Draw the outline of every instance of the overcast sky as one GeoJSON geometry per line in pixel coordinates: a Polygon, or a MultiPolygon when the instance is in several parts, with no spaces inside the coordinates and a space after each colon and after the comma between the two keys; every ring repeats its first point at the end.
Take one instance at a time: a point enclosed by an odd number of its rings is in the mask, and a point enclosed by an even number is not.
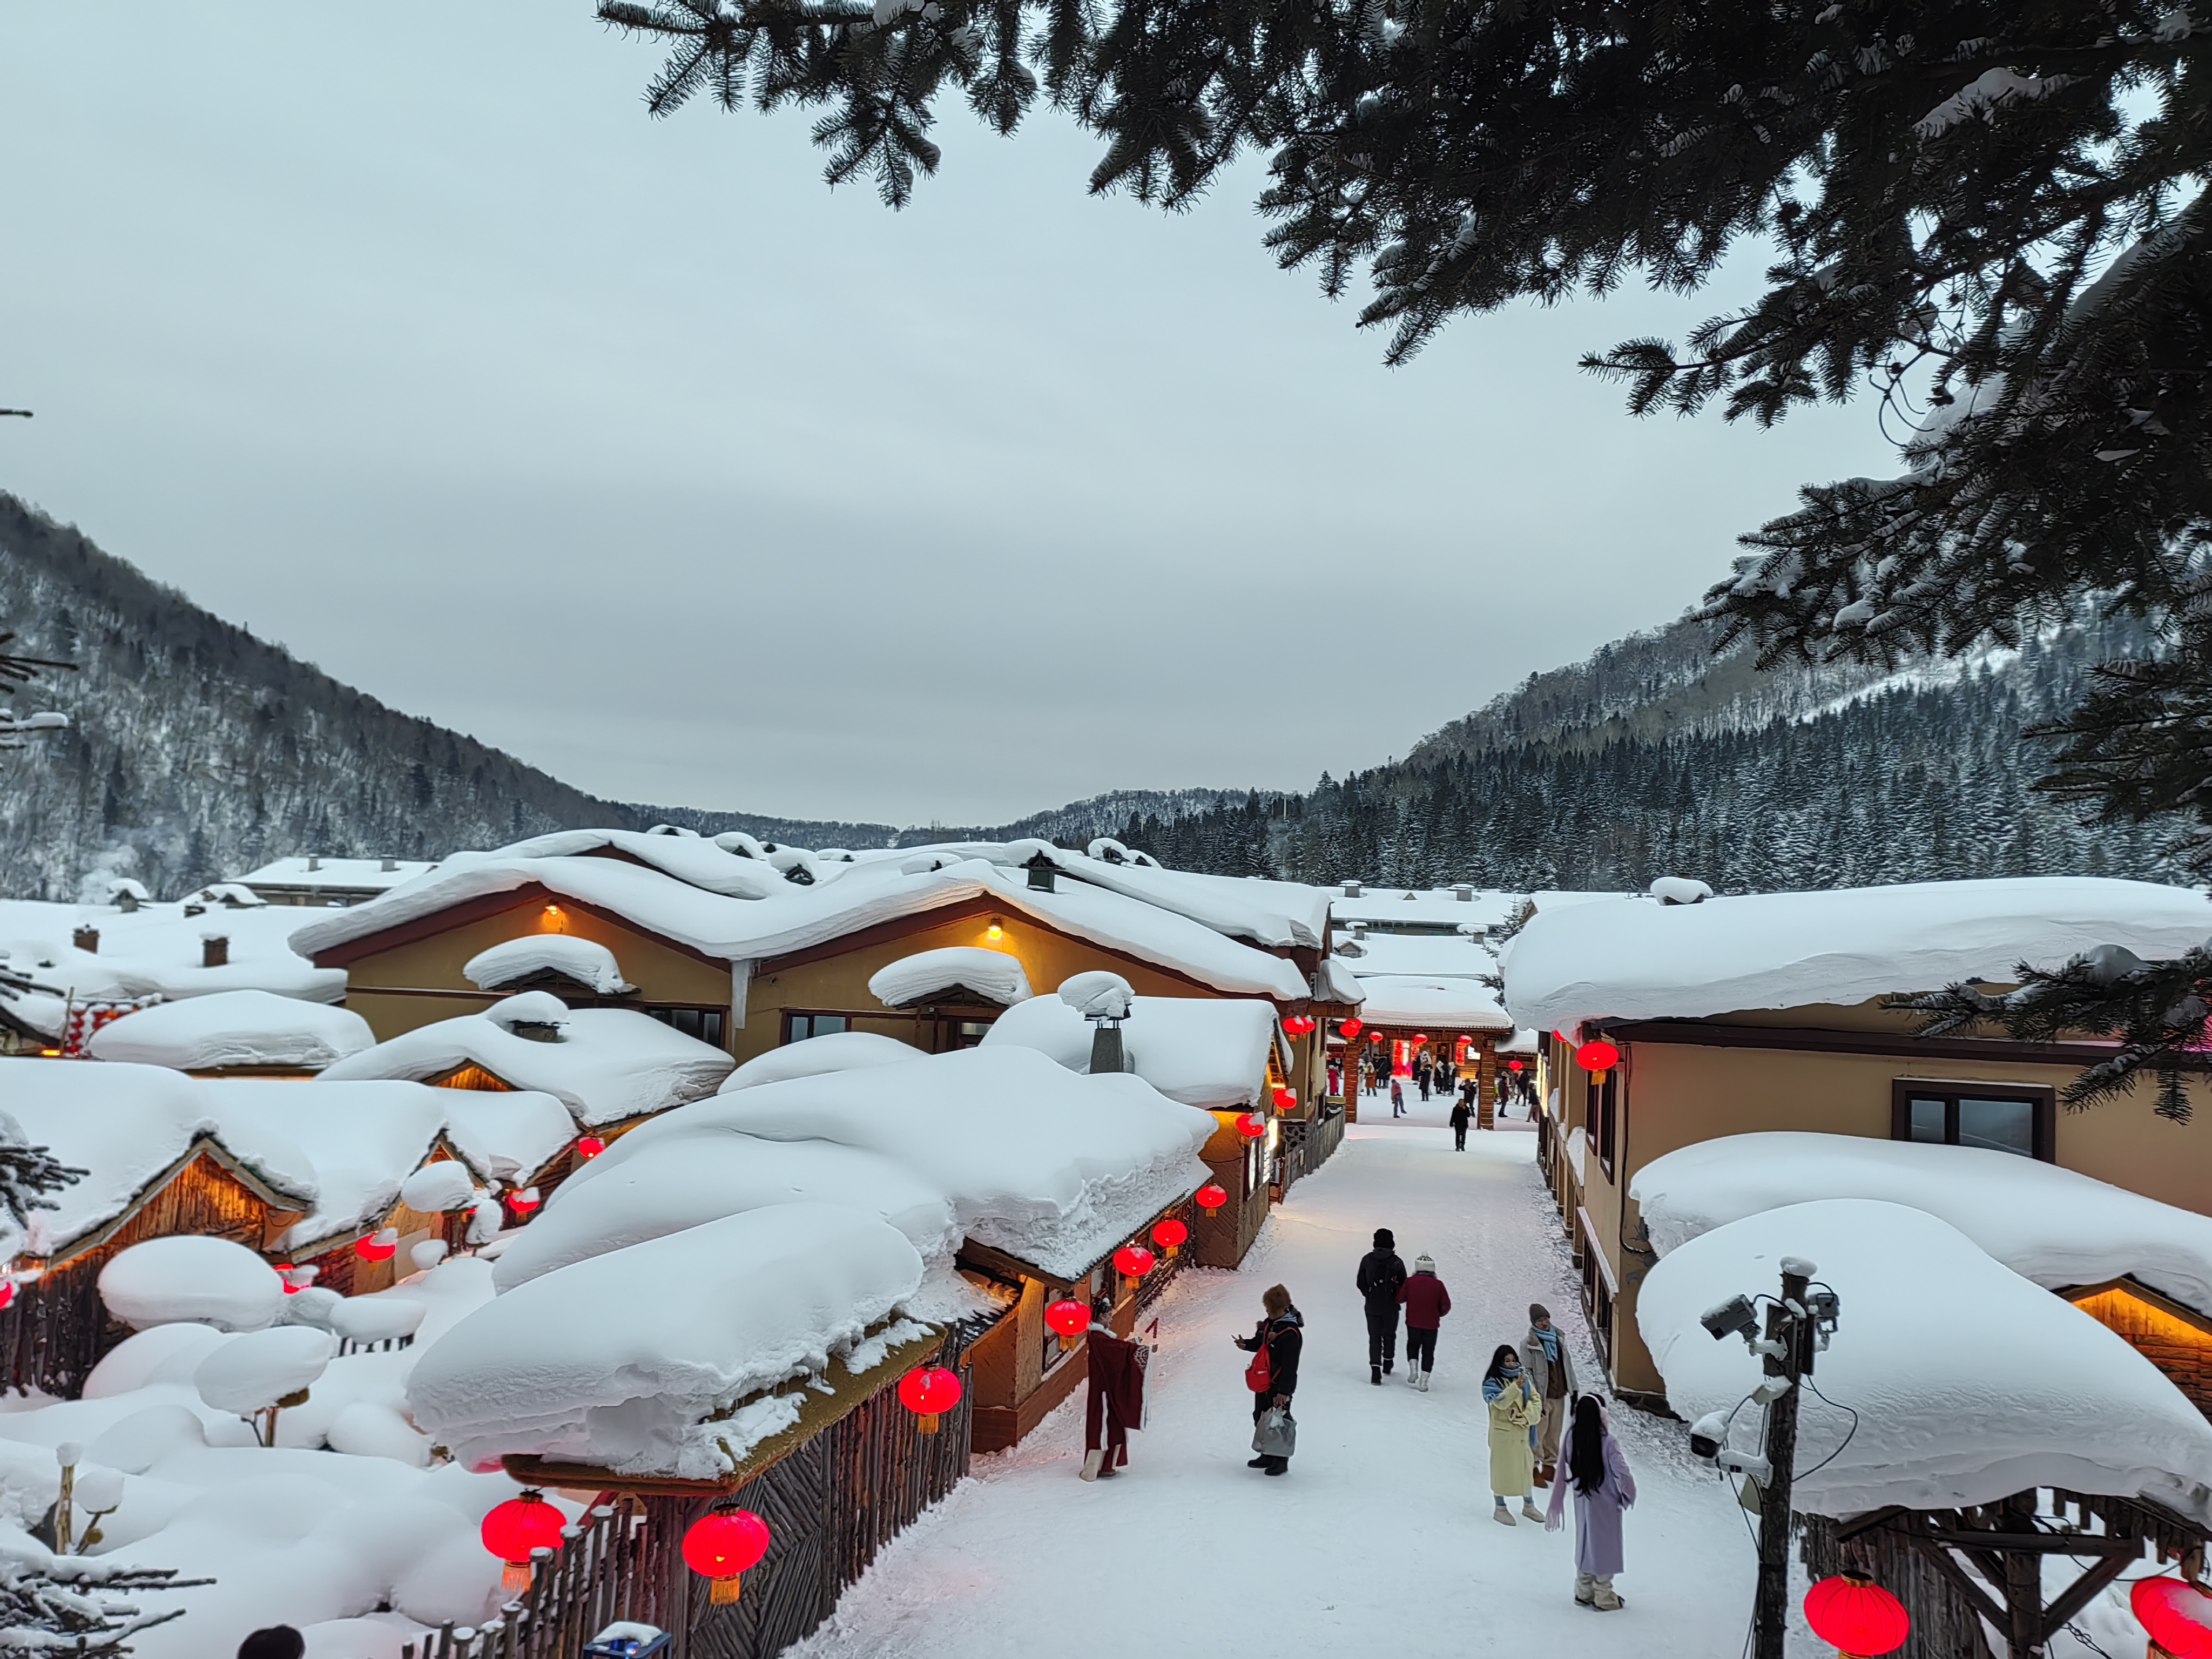
{"type": "Polygon", "coordinates": [[[194,599],[398,707],[471,733],[598,793],[659,804],[907,822],[991,822],[1115,787],[1306,786],[1393,755],[1525,676],[1677,615],[1728,565],[1735,534],[1790,507],[1801,481],[1890,468],[1869,404],[1792,420],[1781,432],[1626,416],[1619,392],[1576,372],[1578,352],[1650,331],[1680,335],[1717,301],[1628,296],[1458,322],[1408,369],[1382,368],[1382,339],[1263,252],[1250,168],[1196,211],[1173,216],[1084,193],[1094,143],[1048,117],[1008,143],[948,109],[943,172],[894,215],[865,185],[828,191],[805,115],[647,118],[638,98],[659,54],[602,31],[584,0],[295,6],[15,3],[0,11],[1,402],[38,411],[0,433],[0,482],[194,599]]]}

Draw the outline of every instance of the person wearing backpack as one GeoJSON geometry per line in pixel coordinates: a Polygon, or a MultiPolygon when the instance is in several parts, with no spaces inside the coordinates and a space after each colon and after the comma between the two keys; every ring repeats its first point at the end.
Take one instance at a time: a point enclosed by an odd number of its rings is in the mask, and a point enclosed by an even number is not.
{"type": "Polygon", "coordinates": [[[1407,1279],[1405,1264],[1395,1249],[1395,1236],[1389,1228],[1377,1228],[1373,1234],[1373,1249],[1361,1261],[1354,1284],[1363,1297],[1368,1332],[1370,1382],[1377,1386],[1394,1368],[1399,1316],[1399,1289],[1407,1279]]]}
{"type": "Polygon", "coordinates": [[[1295,1420],[1289,1416],[1303,1344],[1303,1319],[1292,1304],[1285,1286],[1278,1284],[1263,1291],[1264,1316],[1257,1323],[1253,1338],[1231,1338],[1237,1346],[1255,1355],[1246,1371],[1246,1382],[1254,1395],[1256,1455],[1247,1464],[1272,1477],[1285,1474],[1295,1436],[1295,1420]],[[1282,1414],[1281,1439],[1270,1435],[1269,1413],[1279,1409],[1282,1414]],[[1259,1450],[1263,1441],[1283,1449],[1259,1450]]]}

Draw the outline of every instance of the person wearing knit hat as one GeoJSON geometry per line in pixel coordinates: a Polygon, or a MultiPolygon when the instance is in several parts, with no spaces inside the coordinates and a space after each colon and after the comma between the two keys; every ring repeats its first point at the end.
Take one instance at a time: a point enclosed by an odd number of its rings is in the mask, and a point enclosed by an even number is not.
{"type": "Polygon", "coordinates": [[[1368,1331],[1370,1383],[1379,1386],[1384,1375],[1394,1370],[1399,1314],[1399,1290],[1407,1277],[1403,1260],[1395,1251],[1395,1236],[1389,1228],[1377,1228],[1373,1234],[1373,1249],[1361,1261],[1354,1283],[1363,1298],[1368,1331]]]}
{"type": "Polygon", "coordinates": [[[1406,1309],[1409,1382],[1422,1392],[1428,1391],[1441,1319],[1450,1311],[1450,1300],[1445,1287],[1436,1275],[1434,1259],[1425,1254],[1416,1258],[1413,1274],[1400,1288],[1397,1299],[1406,1309]]]}
{"type": "Polygon", "coordinates": [[[1532,1435],[1535,1486],[1547,1486],[1555,1478],[1562,1431],[1567,1413],[1577,1391],[1574,1367],[1562,1334],[1555,1328],[1547,1308],[1539,1302],[1529,1306],[1529,1328],[1521,1349],[1523,1370],[1542,1402],[1542,1419],[1532,1435]]]}

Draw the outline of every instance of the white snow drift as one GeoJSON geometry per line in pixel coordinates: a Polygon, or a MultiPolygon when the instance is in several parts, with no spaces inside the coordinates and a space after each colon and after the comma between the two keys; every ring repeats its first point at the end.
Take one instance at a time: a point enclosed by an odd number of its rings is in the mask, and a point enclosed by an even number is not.
{"type": "MultiPolygon", "coordinates": [[[[1277,1030],[1274,1010],[1267,1003],[1247,1000],[1133,997],[1126,1000],[1127,1018],[1121,1030],[1125,1060],[1133,1073],[1170,1100],[1212,1110],[1242,1109],[1255,1102],[1266,1083],[1268,1054],[1277,1030]]],[[[1001,1016],[985,1036],[981,1048],[1023,1048],[1039,1051],[1073,1072],[1088,1072],[1093,1024],[1060,996],[1034,999],[1001,1016]]]]}
{"type": "Polygon", "coordinates": [[[91,1037],[87,1050],[96,1060],[164,1066],[185,1072],[258,1066],[318,1070],[374,1045],[374,1036],[363,1018],[346,1009],[254,989],[222,992],[142,1009],[108,1023],[91,1037]]]}
{"type": "Polygon", "coordinates": [[[869,994],[892,1009],[908,1007],[957,988],[968,990],[1006,1007],[1028,1000],[1032,994],[1026,974],[1018,958],[1007,952],[981,947],[955,946],[922,951],[897,959],[879,970],[868,980],[869,994]]]}
{"type": "Polygon", "coordinates": [[[618,961],[610,948],[598,942],[566,934],[541,933],[519,937],[481,951],[463,964],[463,975],[482,990],[498,990],[543,972],[562,975],[592,994],[619,996],[636,988],[623,979],[618,961]]]}

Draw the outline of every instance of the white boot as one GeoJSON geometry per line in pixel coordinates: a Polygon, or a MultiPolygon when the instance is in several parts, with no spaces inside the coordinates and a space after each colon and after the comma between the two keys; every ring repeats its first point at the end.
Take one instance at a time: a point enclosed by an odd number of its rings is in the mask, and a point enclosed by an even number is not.
{"type": "Polygon", "coordinates": [[[1533,1522],[1542,1523],[1546,1518],[1544,1513],[1536,1507],[1530,1498],[1524,1496],[1521,1510],[1522,1516],[1533,1522]]]}
{"type": "Polygon", "coordinates": [[[1612,1575],[1597,1575],[1595,1582],[1596,1586],[1591,1604],[1596,1609],[1601,1611],[1617,1610],[1626,1606],[1625,1600],[1620,1596],[1613,1587],[1612,1575]]]}
{"type": "Polygon", "coordinates": [[[1511,1526],[1517,1524],[1503,1498],[1497,1498],[1493,1512],[1493,1520],[1502,1524],[1511,1526]]]}
{"type": "Polygon", "coordinates": [[[1089,1450],[1086,1454],[1079,1477],[1086,1481],[1095,1481],[1098,1477],[1105,1454],[1103,1448],[1089,1450]]]}

